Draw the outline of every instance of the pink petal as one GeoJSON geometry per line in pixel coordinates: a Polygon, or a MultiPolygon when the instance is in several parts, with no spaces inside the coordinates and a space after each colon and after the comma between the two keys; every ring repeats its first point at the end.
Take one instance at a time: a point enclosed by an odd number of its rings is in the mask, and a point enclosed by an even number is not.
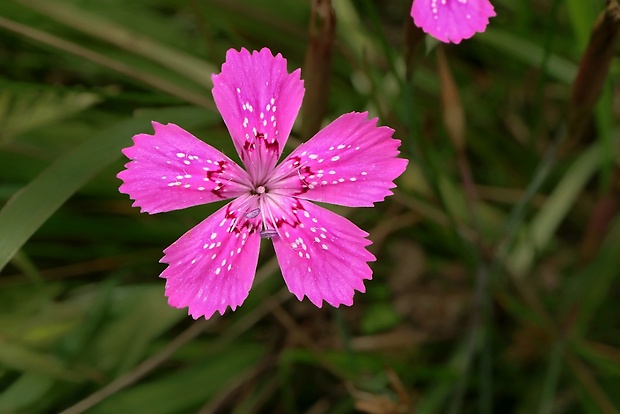
{"type": "Polygon", "coordinates": [[[489,22],[489,18],[496,15],[494,8],[488,0],[414,0],[411,11],[411,15],[416,25],[432,36],[443,42],[452,42],[458,44],[461,40],[470,38],[477,32],[484,32],[489,22]]]}
{"type": "Polygon", "coordinates": [[[316,306],[321,307],[323,300],[336,307],[342,304],[352,306],[355,290],[365,292],[363,280],[372,278],[372,271],[366,262],[374,261],[375,257],[364,248],[372,243],[365,238],[368,234],[343,217],[311,203],[286,197],[279,207],[288,212],[289,218],[279,223],[279,235],[273,238],[275,251],[286,283],[289,289],[301,301],[305,295],[316,306]]]}
{"type": "Polygon", "coordinates": [[[279,54],[274,57],[269,49],[264,48],[260,51],[249,52],[244,48],[239,52],[231,48],[227,53],[226,61],[222,66],[221,74],[212,76],[214,86],[213,95],[217,106],[227,126],[236,148],[250,175],[258,181],[264,179],[267,172],[273,168],[282,152],[300,108],[304,92],[303,83],[300,79],[300,68],[289,74],[287,70],[287,61],[279,54]]]}
{"type": "Polygon", "coordinates": [[[242,196],[222,208],[189,231],[164,251],[165,255],[160,262],[170,264],[160,276],[166,280],[166,295],[171,306],[179,308],[189,307],[189,315],[196,319],[202,316],[208,319],[217,311],[222,315],[229,305],[233,312],[247,297],[253,281],[257,265],[260,241],[257,231],[261,220],[257,218],[246,218],[248,197],[242,196]]]}
{"type": "Polygon", "coordinates": [[[353,112],[341,116],[291,153],[277,168],[269,184],[271,191],[310,200],[348,206],[372,206],[374,202],[382,201],[385,197],[393,193],[388,189],[395,188],[394,179],[402,174],[409,162],[405,159],[396,158],[400,141],[392,138],[393,130],[387,127],[376,127],[377,119],[367,120],[367,113],[357,113],[353,112]]]}
{"type": "Polygon", "coordinates": [[[153,121],[154,135],[142,134],[134,136],[134,145],[122,151],[131,161],[125,165],[126,169],[120,172],[117,177],[124,181],[118,191],[128,194],[135,202],[132,206],[140,206],[141,210],[152,214],[167,211],[174,210],[234,197],[249,191],[247,175],[237,164],[219,151],[174,124],[163,125],[153,121]]]}

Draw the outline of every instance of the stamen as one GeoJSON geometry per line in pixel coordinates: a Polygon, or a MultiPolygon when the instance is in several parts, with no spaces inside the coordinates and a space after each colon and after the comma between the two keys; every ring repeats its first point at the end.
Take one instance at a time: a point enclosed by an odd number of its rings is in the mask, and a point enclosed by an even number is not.
{"type": "Polygon", "coordinates": [[[269,239],[273,237],[278,235],[278,234],[277,230],[273,229],[265,229],[260,232],[260,237],[262,238],[269,239]]]}
{"type": "Polygon", "coordinates": [[[255,209],[248,211],[245,215],[246,218],[250,219],[254,218],[258,216],[260,212],[260,210],[259,208],[255,208],[255,209]]]}
{"type": "MultiPolygon", "coordinates": [[[[260,237],[268,239],[279,235],[277,228],[277,223],[273,216],[268,204],[267,203],[267,199],[271,199],[270,194],[264,191],[259,197],[259,208],[262,220],[262,225],[264,229],[260,233],[260,237]],[[272,228],[268,228],[268,218],[271,222],[272,228]]],[[[265,190],[263,186],[259,186],[256,190],[258,193],[261,189],[265,190]]]]}

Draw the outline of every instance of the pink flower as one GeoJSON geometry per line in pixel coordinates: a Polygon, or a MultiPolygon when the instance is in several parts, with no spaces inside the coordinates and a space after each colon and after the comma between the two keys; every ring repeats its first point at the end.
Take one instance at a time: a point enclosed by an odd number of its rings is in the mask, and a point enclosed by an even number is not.
{"type": "Polygon", "coordinates": [[[377,119],[368,120],[366,113],[349,113],[341,116],[295,150],[277,165],[301,105],[304,90],[299,68],[289,75],[284,57],[265,48],[255,52],[228,50],[221,74],[212,76],[214,99],[228,129],[245,170],[225,155],[174,124],[163,125],[153,121],[154,135],[140,134],[133,137],[134,145],[122,151],[130,160],[118,177],[124,181],[119,190],[129,195],[142,210],[152,214],[228,199],[232,200],[185,234],[164,251],[162,262],[169,264],[160,276],[166,279],[166,293],[170,305],[179,308],[188,307],[193,318],[210,317],[217,311],[223,314],[229,305],[233,310],[247,298],[255,275],[261,238],[272,239],[287,287],[301,301],[305,295],[318,307],[325,301],[333,306],[352,305],[355,290],[365,292],[363,281],[371,278],[372,272],[367,263],[376,258],[364,248],[370,244],[366,233],[345,218],[310,202],[315,201],[351,206],[370,206],[392,194],[393,182],[406,168],[407,160],[397,158],[400,141],[392,138],[393,129],[376,126],[377,119]]]}
{"type": "Polygon", "coordinates": [[[496,16],[493,5],[487,0],[414,0],[411,12],[415,25],[421,28],[427,33],[441,41],[448,43],[452,42],[458,44],[461,40],[470,38],[477,32],[484,32],[489,22],[489,18],[496,16]]]}

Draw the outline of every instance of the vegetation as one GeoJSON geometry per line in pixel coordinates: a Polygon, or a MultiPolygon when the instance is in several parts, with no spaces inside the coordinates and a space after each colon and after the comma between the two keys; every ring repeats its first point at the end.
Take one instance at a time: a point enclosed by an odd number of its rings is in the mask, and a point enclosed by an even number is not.
{"type": "Polygon", "coordinates": [[[350,413],[617,413],[620,408],[620,218],[620,193],[617,42],[620,20],[619,0],[493,0],[497,14],[487,31],[457,45],[440,44],[416,29],[409,15],[411,1],[336,0],[306,0],[4,0],[0,2],[0,330],[0,413],[350,413]],[[117,175],[126,161],[120,152],[137,132],[151,133],[150,120],[176,123],[231,156],[235,151],[211,95],[211,74],[219,72],[227,49],[268,47],[288,59],[290,71],[301,66],[307,92],[291,144],[308,139],[319,126],[349,111],[368,111],[394,130],[409,165],[392,197],[371,209],[336,209],[371,234],[374,276],[352,307],[316,309],[308,300],[300,302],[285,289],[272,248],[264,244],[254,286],[245,304],[236,311],[197,321],[167,304],[159,261],[163,249],[220,205],[207,205],[157,216],[142,215],[118,189],[117,175]]]}

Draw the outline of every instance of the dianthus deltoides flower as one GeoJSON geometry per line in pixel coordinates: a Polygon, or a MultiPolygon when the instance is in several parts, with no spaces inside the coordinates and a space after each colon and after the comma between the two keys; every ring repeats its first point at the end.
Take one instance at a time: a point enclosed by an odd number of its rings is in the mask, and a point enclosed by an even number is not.
{"type": "Polygon", "coordinates": [[[441,41],[447,43],[452,42],[458,44],[461,40],[470,38],[477,32],[484,32],[489,22],[489,18],[496,16],[493,5],[487,0],[413,0],[411,12],[415,25],[421,28],[427,33],[441,41]]]}
{"type": "Polygon", "coordinates": [[[265,48],[255,52],[228,50],[220,75],[212,75],[214,99],[228,129],[245,170],[227,156],[176,125],[153,123],[154,135],[142,134],[134,136],[134,145],[122,151],[130,160],[118,175],[123,182],[120,191],[129,195],[142,210],[153,214],[226,199],[232,200],[185,234],[165,250],[161,262],[169,264],[160,276],[166,279],[166,293],[170,305],[179,308],[188,307],[192,318],[210,317],[217,311],[223,314],[229,305],[234,310],[248,296],[256,271],[261,238],[271,239],[287,286],[301,301],[305,295],[319,308],[324,300],[332,306],[352,305],[355,290],[365,292],[363,281],[371,278],[372,272],[367,263],[376,259],[365,247],[372,243],[366,239],[367,234],[345,218],[310,202],[315,201],[355,207],[370,206],[392,194],[393,180],[403,173],[408,161],[397,158],[400,141],[392,138],[393,129],[376,126],[377,119],[368,120],[366,113],[347,113],[335,120],[277,164],[301,105],[304,89],[299,68],[289,75],[284,57],[265,48]]]}

